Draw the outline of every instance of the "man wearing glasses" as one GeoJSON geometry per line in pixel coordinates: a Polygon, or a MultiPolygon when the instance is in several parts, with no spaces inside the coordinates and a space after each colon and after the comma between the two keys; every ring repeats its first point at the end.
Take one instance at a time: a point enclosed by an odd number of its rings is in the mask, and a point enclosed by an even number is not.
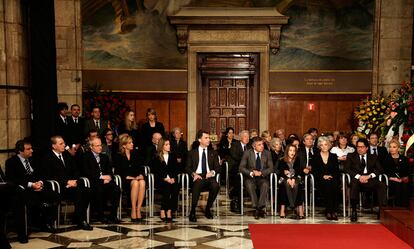
{"type": "Polygon", "coordinates": [[[383,171],[377,156],[368,153],[369,144],[367,139],[362,138],[357,141],[357,153],[353,153],[347,156],[347,160],[345,166],[345,172],[349,173],[351,177],[351,182],[350,186],[351,190],[351,206],[352,210],[351,215],[351,221],[356,222],[357,220],[357,216],[356,207],[359,202],[359,195],[360,191],[369,192],[375,192],[378,200],[379,206],[385,205],[386,197],[386,187],[384,183],[379,181],[378,177],[383,171]]]}

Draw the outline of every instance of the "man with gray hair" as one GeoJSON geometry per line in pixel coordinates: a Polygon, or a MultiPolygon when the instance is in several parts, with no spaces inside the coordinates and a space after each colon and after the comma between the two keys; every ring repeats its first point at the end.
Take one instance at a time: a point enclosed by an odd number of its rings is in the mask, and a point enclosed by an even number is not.
{"type": "Polygon", "coordinates": [[[252,149],[250,149],[244,153],[239,167],[240,172],[244,175],[244,184],[251,198],[253,208],[256,209],[254,217],[255,219],[264,218],[265,214],[264,209],[266,205],[266,201],[268,197],[269,185],[269,177],[273,170],[273,162],[272,157],[270,151],[264,149],[264,142],[262,138],[258,137],[253,138],[252,149]],[[256,189],[259,189],[260,194],[259,199],[257,198],[256,189]]]}
{"type": "Polygon", "coordinates": [[[104,223],[120,223],[119,219],[117,219],[117,211],[119,203],[120,189],[115,183],[111,165],[108,156],[102,153],[102,144],[100,138],[94,137],[90,142],[90,150],[83,155],[83,168],[82,166],[83,174],[81,174],[90,180],[92,192],[95,199],[95,207],[98,214],[98,219],[104,223]],[[108,218],[104,218],[104,203],[109,200],[111,213],[108,218]]]}
{"type": "Polygon", "coordinates": [[[244,130],[239,133],[239,141],[233,144],[233,145],[230,149],[230,157],[228,158],[229,172],[229,187],[230,189],[229,196],[231,200],[230,207],[231,212],[238,213],[238,215],[241,211],[240,192],[241,191],[240,186],[239,168],[240,162],[242,158],[244,152],[252,148],[250,143],[249,136],[249,130],[244,130]]]}

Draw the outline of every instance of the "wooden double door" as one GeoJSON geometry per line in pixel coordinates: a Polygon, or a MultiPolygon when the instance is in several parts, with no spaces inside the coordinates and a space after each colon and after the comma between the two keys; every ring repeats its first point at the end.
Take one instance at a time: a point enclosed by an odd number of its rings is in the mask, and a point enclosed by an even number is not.
{"type": "Polygon", "coordinates": [[[199,56],[199,73],[201,84],[202,113],[201,118],[201,123],[202,127],[210,132],[213,141],[217,141],[220,137],[221,133],[228,127],[234,128],[236,134],[245,129],[258,128],[258,81],[257,83],[258,75],[258,54],[203,54],[199,56]]]}

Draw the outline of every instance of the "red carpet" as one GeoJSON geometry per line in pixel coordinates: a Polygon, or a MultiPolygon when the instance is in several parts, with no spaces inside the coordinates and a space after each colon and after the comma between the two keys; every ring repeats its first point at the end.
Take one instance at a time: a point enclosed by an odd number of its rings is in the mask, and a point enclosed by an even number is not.
{"type": "Polygon", "coordinates": [[[253,245],[255,249],[274,248],[290,248],[322,249],[326,248],[335,249],[343,248],[358,249],[407,249],[411,247],[388,230],[383,225],[353,224],[250,224],[249,228],[253,245]]]}

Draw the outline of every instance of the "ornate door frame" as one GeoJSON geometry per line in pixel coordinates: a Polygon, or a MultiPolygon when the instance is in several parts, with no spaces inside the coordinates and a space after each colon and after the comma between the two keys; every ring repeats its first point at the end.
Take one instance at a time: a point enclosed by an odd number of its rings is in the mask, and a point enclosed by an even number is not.
{"type": "Polygon", "coordinates": [[[192,45],[188,44],[188,86],[187,99],[188,103],[187,110],[187,127],[188,141],[192,141],[195,137],[196,132],[201,126],[202,105],[201,86],[198,70],[197,55],[200,53],[255,53],[259,54],[259,59],[260,71],[258,72],[259,86],[259,100],[257,113],[259,113],[259,126],[258,128],[260,131],[268,129],[269,91],[269,44],[255,45],[233,45],[229,44],[223,45],[192,45]]]}

